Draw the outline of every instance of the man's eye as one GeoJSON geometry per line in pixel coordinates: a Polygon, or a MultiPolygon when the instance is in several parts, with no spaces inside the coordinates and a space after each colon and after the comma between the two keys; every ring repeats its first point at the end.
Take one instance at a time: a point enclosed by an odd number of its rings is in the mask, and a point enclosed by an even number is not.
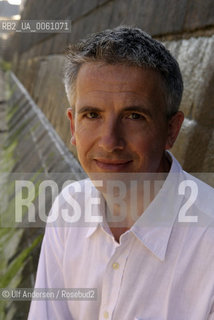
{"type": "Polygon", "coordinates": [[[144,119],[144,116],[138,113],[133,112],[133,114],[132,112],[129,116],[128,114],[128,119],[134,120],[143,119],[144,119]]]}
{"type": "Polygon", "coordinates": [[[86,117],[89,119],[95,119],[99,117],[98,113],[96,112],[90,112],[86,114],[86,117]]]}

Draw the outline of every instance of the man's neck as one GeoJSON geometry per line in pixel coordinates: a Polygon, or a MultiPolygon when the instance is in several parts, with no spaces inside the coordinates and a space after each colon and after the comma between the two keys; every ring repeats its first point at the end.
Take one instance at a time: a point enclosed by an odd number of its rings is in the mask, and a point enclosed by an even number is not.
{"type": "Polygon", "coordinates": [[[115,227],[111,228],[110,229],[114,237],[115,241],[119,243],[120,237],[120,236],[126,232],[126,231],[130,229],[130,228],[123,227],[119,228],[121,227],[113,228],[115,227]]]}

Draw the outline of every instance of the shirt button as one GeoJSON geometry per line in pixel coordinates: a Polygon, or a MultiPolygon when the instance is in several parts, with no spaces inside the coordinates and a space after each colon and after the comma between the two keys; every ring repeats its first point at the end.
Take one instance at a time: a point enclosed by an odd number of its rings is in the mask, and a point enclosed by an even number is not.
{"type": "Polygon", "coordinates": [[[112,267],[114,267],[112,268],[116,270],[119,269],[119,265],[120,267],[119,263],[113,263],[112,267]]]}
{"type": "Polygon", "coordinates": [[[109,318],[109,314],[106,310],[103,315],[104,317],[104,319],[108,319],[109,318]]]}

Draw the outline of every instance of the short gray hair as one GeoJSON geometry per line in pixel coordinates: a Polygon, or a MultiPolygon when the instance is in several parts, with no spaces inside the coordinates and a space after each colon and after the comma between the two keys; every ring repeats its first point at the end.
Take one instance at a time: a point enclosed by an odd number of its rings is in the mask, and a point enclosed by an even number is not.
{"type": "Polygon", "coordinates": [[[120,26],[113,29],[108,29],[98,33],[93,34],[75,44],[69,46],[67,50],[67,60],[65,66],[65,74],[64,78],[65,88],[69,101],[72,105],[74,101],[76,79],[81,65],[87,62],[104,62],[110,64],[123,64],[137,66],[145,68],[149,68],[155,70],[160,74],[166,89],[165,91],[167,108],[167,115],[170,116],[174,114],[178,111],[182,96],[183,88],[183,82],[179,66],[176,60],[164,46],[164,45],[150,36],[139,28],[124,26],[120,26]]]}

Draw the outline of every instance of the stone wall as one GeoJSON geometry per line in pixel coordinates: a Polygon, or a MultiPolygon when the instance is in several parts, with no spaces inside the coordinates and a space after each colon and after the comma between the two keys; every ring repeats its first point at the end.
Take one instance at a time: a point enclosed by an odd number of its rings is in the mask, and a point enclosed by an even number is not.
{"type": "Polygon", "coordinates": [[[181,109],[185,115],[185,120],[178,139],[173,149],[173,151],[177,156],[187,171],[196,172],[201,171],[205,172],[214,171],[213,139],[214,131],[214,93],[213,89],[214,71],[214,57],[213,53],[214,47],[214,36],[209,37],[192,37],[188,40],[184,39],[175,41],[169,41],[165,43],[168,48],[177,59],[180,65],[184,81],[184,85],[185,89],[181,105],[181,109]]]}
{"type": "Polygon", "coordinates": [[[143,28],[147,32],[156,37],[171,36],[174,38],[177,36],[186,37],[188,33],[199,31],[203,34],[213,33],[214,25],[214,17],[213,13],[214,5],[212,0],[151,0],[131,0],[131,4],[129,0],[93,0],[89,1],[85,0],[80,1],[78,0],[49,0],[45,1],[39,0],[28,0],[25,5],[22,15],[22,19],[67,19],[72,20],[72,30],[71,34],[43,34],[39,33],[33,34],[16,34],[15,39],[12,41],[19,53],[28,52],[28,56],[34,56],[63,53],[66,44],[75,41],[89,33],[94,32],[121,24],[136,25],[143,28]]]}

